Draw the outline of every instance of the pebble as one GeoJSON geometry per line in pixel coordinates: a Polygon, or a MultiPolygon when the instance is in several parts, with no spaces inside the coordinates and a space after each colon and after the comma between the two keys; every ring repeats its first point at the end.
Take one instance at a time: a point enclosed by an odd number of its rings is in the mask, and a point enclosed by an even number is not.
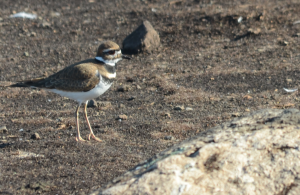
{"type": "Polygon", "coordinates": [[[41,139],[39,134],[38,133],[34,133],[31,137],[31,139],[33,139],[37,140],[41,139]]]}
{"type": "Polygon", "coordinates": [[[8,131],[6,127],[7,126],[1,126],[0,129],[0,133],[7,133],[8,131]]]}
{"type": "Polygon", "coordinates": [[[239,113],[234,113],[233,112],[232,117],[240,117],[242,115],[239,113]]]}
{"type": "Polygon", "coordinates": [[[51,25],[49,22],[45,21],[44,20],[40,26],[45,28],[46,27],[50,27],[51,25]]]}
{"type": "Polygon", "coordinates": [[[29,53],[28,52],[24,52],[24,56],[28,57],[29,55],[29,53]]]}
{"type": "Polygon", "coordinates": [[[30,35],[31,37],[35,37],[37,34],[35,32],[31,32],[30,35]]]}
{"type": "Polygon", "coordinates": [[[174,110],[183,110],[184,108],[184,106],[176,106],[175,105],[174,110]]]}
{"type": "Polygon", "coordinates": [[[50,12],[50,16],[53,17],[59,17],[60,15],[60,13],[58,12],[52,12],[54,11],[50,12]]]}
{"type": "Polygon", "coordinates": [[[117,91],[122,92],[130,91],[129,90],[129,86],[125,85],[123,86],[118,87],[117,91]]]}
{"type": "Polygon", "coordinates": [[[118,120],[127,120],[128,117],[126,116],[128,115],[122,114],[118,116],[117,119],[118,120]]]}
{"type": "Polygon", "coordinates": [[[120,103],[119,108],[125,108],[126,106],[124,104],[120,103]]]}
{"type": "Polygon", "coordinates": [[[243,98],[243,99],[247,99],[248,100],[253,99],[253,97],[249,95],[245,95],[243,98]]]}
{"type": "Polygon", "coordinates": [[[185,110],[190,111],[192,111],[194,109],[190,107],[186,107],[185,110]]]}
{"type": "Polygon", "coordinates": [[[164,113],[164,116],[168,118],[171,118],[171,114],[169,112],[165,112],[167,113],[164,113]]]}
{"type": "Polygon", "coordinates": [[[110,107],[111,106],[111,102],[109,101],[101,101],[97,103],[101,106],[99,107],[110,107]]]}
{"type": "Polygon", "coordinates": [[[130,101],[136,99],[134,98],[136,97],[132,96],[126,100],[130,101]]]}
{"type": "Polygon", "coordinates": [[[175,137],[168,135],[170,136],[166,136],[165,135],[164,140],[173,140],[174,138],[175,137]]]}

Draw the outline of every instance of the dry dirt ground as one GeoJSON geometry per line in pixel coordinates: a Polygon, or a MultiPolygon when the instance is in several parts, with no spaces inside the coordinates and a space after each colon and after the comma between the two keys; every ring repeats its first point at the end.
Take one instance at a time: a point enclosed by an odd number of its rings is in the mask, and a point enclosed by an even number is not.
{"type": "MultiPolygon", "coordinates": [[[[199,132],[255,110],[266,108],[281,108],[292,107],[299,108],[299,93],[285,93],[282,87],[295,88],[299,87],[300,28],[300,2],[295,0],[214,0],[181,0],[169,1],[147,0],[66,0],[62,1],[46,0],[12,0],[0,2],[0,82],[21,80],[51,74],[70,64],[88,58],[93,58],[101,40],[112,40],[121,45],[123,40],[144,20],[148,20],[161,36],[161,47],[155,51],[132,56],[132,60],[119,62],[117,79],[112,88],[98,99],[98,106],[88,109],[91,123],[96,135],[102,139],[102,143],[95,142],[79,143],[75,141],[75,126],[74,113],[77,103],[52,93],[39,90],[0,87],[0,126],[6,126],[8,132],[0,131],[0,194],[85,194],[104,186],[109,181],[159,152],[199,132]],[[37,19],[10,18],[9,16],[22,11],[37,14],[37,19]],[[121,113],[127,115],[127,120],[116,120],[121,113]],[[32,139],[35,133],[40,134],[40,139],[32,139]]],[[[84,138],[89,133],[82,114],[81,131],[84,138]]]]}

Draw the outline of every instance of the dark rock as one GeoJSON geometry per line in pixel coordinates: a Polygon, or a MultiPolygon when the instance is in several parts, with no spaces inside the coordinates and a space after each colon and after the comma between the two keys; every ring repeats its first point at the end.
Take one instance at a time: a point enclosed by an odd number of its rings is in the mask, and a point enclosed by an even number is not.
{"type": "Polygon", "coordinates": [[[89,108],[92,107],[97,107],[97,101],[92,99],[93,100],[88,101],[87,107],[89,108]]]}
{"type": "Polygon", "coordinates": [[[145,51],[151,51],[159,47],[160,43],[160,38],[158,34],[152,26],[149,21],[145,20],[134,32],[127,36],[123,42],[123,48],[122,52],[126,54],[136,54],[145,51]]]}

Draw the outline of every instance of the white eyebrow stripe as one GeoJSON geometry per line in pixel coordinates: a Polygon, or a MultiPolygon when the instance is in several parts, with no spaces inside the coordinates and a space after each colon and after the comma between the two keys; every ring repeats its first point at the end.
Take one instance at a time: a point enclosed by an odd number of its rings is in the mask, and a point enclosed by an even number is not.
{"type": "Polygon", "coordinates": [[[101,57],[98,56],[94,58],[97,60],[103,62],[106,64],[113,66],[115,66],[116,63],[122,59],[120,58],[109,60],[105,60],[101,57]]]}

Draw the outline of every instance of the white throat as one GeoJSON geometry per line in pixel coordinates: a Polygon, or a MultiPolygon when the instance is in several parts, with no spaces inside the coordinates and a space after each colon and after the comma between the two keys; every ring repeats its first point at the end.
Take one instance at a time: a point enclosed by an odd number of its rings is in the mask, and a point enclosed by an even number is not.
{"type": "Polygon", "coordinates": [[[110,60],[105,60],[101,57],[97,57],[99,56],[95,57],[95,59],[104,63],[111,66],[115,66],[116,63],[122,59],[120,58],[118,58],[110,60]]]}

